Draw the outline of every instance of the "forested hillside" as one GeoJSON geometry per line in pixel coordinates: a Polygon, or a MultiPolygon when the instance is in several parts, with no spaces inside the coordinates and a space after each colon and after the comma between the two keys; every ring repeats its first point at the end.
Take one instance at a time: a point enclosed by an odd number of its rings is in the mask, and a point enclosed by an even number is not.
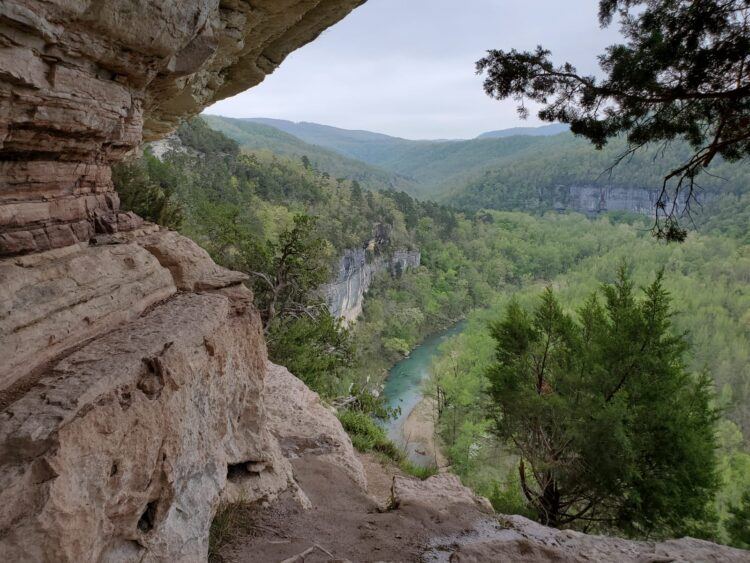
{"type": "Polygon", "coordinates": [[[328,149],[323,145],[312,144],[272,126],[249,120],[224,118],[219,116],[204,115],[203,119],[209,126],[235,140],[245,152],[300,158],[305,155],[317,169],[335,178],[342,177],[352,180],[356,180],[363,186],[369,189],[376,189],[384,187],[409,190],[414,182],[404,177],[328,149]]]}
{"type": "MultiPolygon", "coordinates": [[[[750,338],[750,250],[747,245],[728,238],[693,235],[681,246],[657,244],[635,225],[606,226],[599,222],[599,229],[616,233],[616,241],[600,240],[596,252],[561,269],[561,274],[537,277],[495,296],[488,307],[471,313],[467,330],[446,344],[434,371],[430,392],[443,401],[439,432],[455,470],[470,484],[491,497],[500,511],[529,513],[530,508],[523,499],[513,458],[490,433],[486,372],[497,355],[489,326],[499,321],[514,300],[527,310],[538,306],[543,288],[551,286],[566,312],[576,312],[601,284],[613,282],[619,265],[627,264],[638,287],[651,282],[656,272],[664,269],[664,286],[671,295],[676,313],[673,319],[675,334],[685,334],[690,347],[687,364],[694,374],[707,373],[716,384],[716,403],[724,416],[718,427],[721,489],[714,505],[723,522],[730,517],[729,509],[738,503],[743,491],[750,487],[750,456],[747,452],[750,439],[750,358],[747,344],[750,338]]],[[[561,237],[570,227],[584,239],[593,235],[592,225],[558,223],[554,230],[561,237]]],[[[713,536],[728,541],[727,533],[720,528],[713,536]]],[[[574,236],[567,242],[574,247],[580,244],[574,236]]],[[[500,214],[506,221],[516,214],[500,214]]]]}
{"type": "MultiPolygon", "coordinates": [[[[688,145],[678,143],[639,151],[613,166],[626,149],[623,139],[614,139],[602,150],[595,150],[588,141],[560,131],[559,127],[535,128],[489,132],[471,140],[451,141],[413,141],[365,131],[352,131],[317,124],[268,119],[237,120],[211,117],[208,121],[250,150],[262,146],[268,133],[249,126],[262,124],[288,134],[284,138],[290,140],[292,136],[309,144],[286,154],[299,154],[300,150],[320,151],[321,146],[334,153],[364,162],[396,175],[388,183],[411,194],[469,210],[485,209],[516,210],[538,213],[568,205],[571,187],[619,188],[641,190],[641,198],[656,199],[666,172],[690,156],[688,145]]],[[[746,167],[717,160],[698,181],[697,195],[702,205],[692,205],[692,220],[699,226],[709,223],[713,227],[721,224],[725,230],[748,232],[741,220],[722,213],[729,206],[743,216],[748,213],[744,194],[748,193],[750,178],[746,167]],[[719,202],[728,197],[730,204],[719,202]]],[[[343,176],[358,177],[351,168],[338,168],[343,176]]],[[[331,164],[321,157],[322,169],[331,164]]]]}
{"type": "MultiPolygon", "coordinates": [[[[485,211],[469,213],[418,200],[396,190],[367,191],[356,181],[333,177],[317,168],[312,158],[279,156],[267,151],[242,154],[238,144],[196,120],[180,127],[181,146],[159,160],[146,152],[142,158],[117,169],[115,178],[124,206],[158,222],[177,227],[203,245],[219,263],[248,273],[265,323],[271,358],[285,365],[328,400],[348,405],[340,414],[358,447],[402,457],[369,418],[388,416],[376,396],[389,367],[415,347],[427,334],[468,317],[468,329],[446,345],[430,389],[441,405],[438,433],[454,470],[469,484],[490,497],[500,510],[533,515],[521,498],[512,467],[516,460],[489,431],[485,372],[496,354],[488,325],[500,318],[513,298],[526,308],[538,302],[540,289],[552,287],[566,311],[575,311],[600,283],[613,281],[619,266],[626,264],[637,284],[648,283],[660,269],[675,306],[674,334],[686,333],[685,367],[692,378],[704,373],[710,378],[714,404],[720,408],[718,464],[719,490],[703,522],[679,521],[653,534],[677,530],[729,542],[730,509],[737,508],[740,493],[750,487],[750,457],[747,453],[750,430],[750,375],[747,343],[750,338],[750,254],[734,224],[717,222],[707,234],[691,233],[683,245],[664,245],[650,236],[648,218],[603,216],[593,220],[578,214],[485,211]],[[383,274],[368,293],[361,318],[349,331],[328,316],[316,288],[331,277],[331,266],[344,249],[369,247],[369,252],[389,252],[397,248],[420,248],[423,266],[397,275],[383,274]],[[385,228],[389,236],[374,247],[370,242],[385,228]]],[[[562,136],[547,141],[565,144],[562,136]]],[[[404,465],[412,471],[432,472],[404,465]]]]}

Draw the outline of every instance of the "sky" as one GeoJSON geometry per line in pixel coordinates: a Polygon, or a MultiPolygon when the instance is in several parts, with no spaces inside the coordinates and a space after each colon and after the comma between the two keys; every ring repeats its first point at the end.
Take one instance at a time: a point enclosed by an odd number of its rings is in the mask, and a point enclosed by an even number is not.
{"type": "Polygon", "coordinates": [[[481,77],[475,75],[474,64],[489,49],[533,49],[538,43],[551,50],[556,62],[570,61],[583,73],[597,73],[597,54],[619,38],[616,28],[600,29],[597,18],[598,0],[369,0],[314,41],[291,54],[274,73],[253,89],[217,103],[207,109],[206,113],[235,117],[262,117],[315,122],[350,129],[363,129],[411,139],[443,139],[470,138],[489,130],[541,124],[534,113],[525,121],[518,118],[513,100],[495,101],[483,94],[481,77]]]}

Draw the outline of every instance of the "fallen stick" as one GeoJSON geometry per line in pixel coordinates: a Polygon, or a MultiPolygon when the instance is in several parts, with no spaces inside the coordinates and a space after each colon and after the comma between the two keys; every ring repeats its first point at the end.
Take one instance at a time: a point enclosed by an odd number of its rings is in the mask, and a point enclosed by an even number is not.
{"type": "Polygon", "coordinates": [[[304,557],[310,554],[315,551],[315,545],[302,552],[289,558],[283,560],[281,563],[298,563],[304,561],[304,557]]]}
{"type": "Polygon", "coordinates": [[[335,559],[334,555],[323,547],[316,543],[312,546],[304,551],[298,554],[284,560],[279,563],[297,563],[304,562],[304,558],[312,553],[317,549],[327,555],[332,559],[335,559]]]}

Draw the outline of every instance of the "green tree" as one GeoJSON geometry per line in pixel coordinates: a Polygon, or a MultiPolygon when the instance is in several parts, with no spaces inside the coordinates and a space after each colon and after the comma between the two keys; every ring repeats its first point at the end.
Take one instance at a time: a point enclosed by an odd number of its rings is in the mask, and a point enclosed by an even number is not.
{"type": "Polygon", "coordinates": [[[687,140],[695,151],[684,163],[666,174],[657,206],[657,235],[673,240],[683,240],[686,232],[677,225],[678,195],[685,186],[688,206],[694,194],[694,178],[718,156],[733,162],[750,155],[750,75],[748,54],[750,50],[750,6],[746,0],[600,0],[599,20],[602,26],[609,26],[617,15],[626,43],[609,46],[599,59],[604,79],[581,75],[571,63],[554,66],[549,51],[540,46],[532,52],[490,50],[477,64],[477,72],[486,74],[484,88],[488,95],[498,99],[512,98],[520,102],[519,112],[524,118],[528,112],[524,104],[527,99],[543,105],[538,114],[543,121],[569,123],[573,133],[585,136],[600,149],[610,139],[622,134],[627,136],[629,147],[621,159],[649,143],[659,143],[664,146],[677,139],[687,140]]]}
{"type": "Polygon", "coordinates": [[[143,218],[171,229],[179,229],[183,220],[183,209],[176,197],[176,188],[181,180],[179,173],[150,154],[144,154],[142,159],[119,163],[112,168],[112,177],[115,188],[120,198],[122,211],[132,211],[143,218]]]}
{"type": "Polygon", "coordinates": [[[354,350],[349,332],[340,322],[332,317],[326,310],[316,316],[292,317],[278,318],[271,324],[267,338],[271,360],[286,367],[310,387],[325,396],[335,396],[340,390],[337,386],[343,374],[343,370],[352,365],[354,350]]]}
{"type": "Polygon", "coordinates": [[[294,219],[294,225],[280,234],[278,241],[267,241],[265,245],[261,245],[253,239],[248,240],[243,243],[240,250],[248,267],[247,271],[254,279],[253,288],[256,294],[256,299],[267,329],[277,317],[315,317],[322,304],[322,299],[315,294],[315,290],[330,278],[331,249],[326,240],[317,235],[315,228],[316,218],[306,215],[296,215],[294,219]]]}
{"type": "Polygon", "coordinates": [[[726,526],[733,544],[738,547],[746,549],[750,548],[750,489],[743,494],[740,504],[730,508],[730,517],[726,526]]]}
{"type": "Polygon", "coordinates": [[[496,361],[488,371],[491,419],[497,436],[510,442],[520,457],[518,472],[522,492],[542,523],[553,526],[579,524],[615,528],[632,535],[684,533],[712,519],[708,506],[717,487],[714,427],[717,415],[711,404],[711,384],[706,376],[694,377],[684,368],[685,339],[672,334],[669,294],[663,289],[661,273],[645,291],[643,299],[637,300],[624,266],[615,284],[602,286],[603,304],[595,293],[587,300],[576,319],[562,309],[551,289],[546,290],[532,315],[515,303],[509,305],[505,317],[491,327],[496,344],[496,361]]]}

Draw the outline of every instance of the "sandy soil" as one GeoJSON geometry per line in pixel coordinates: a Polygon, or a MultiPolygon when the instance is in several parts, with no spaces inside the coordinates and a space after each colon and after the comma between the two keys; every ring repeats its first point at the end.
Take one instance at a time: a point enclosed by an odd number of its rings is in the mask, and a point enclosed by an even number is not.
{"type": "Polygon", "coordinates": [[[437,412],[435,399],[424,397],[409,414],[403,426],[403,434],[406,443],[412,445],[418,453],[434,461],[438,468],[443,468],[449,466],[446,457],[441,453],[435,438],[435,427],[437,420],[437,412]]]}

